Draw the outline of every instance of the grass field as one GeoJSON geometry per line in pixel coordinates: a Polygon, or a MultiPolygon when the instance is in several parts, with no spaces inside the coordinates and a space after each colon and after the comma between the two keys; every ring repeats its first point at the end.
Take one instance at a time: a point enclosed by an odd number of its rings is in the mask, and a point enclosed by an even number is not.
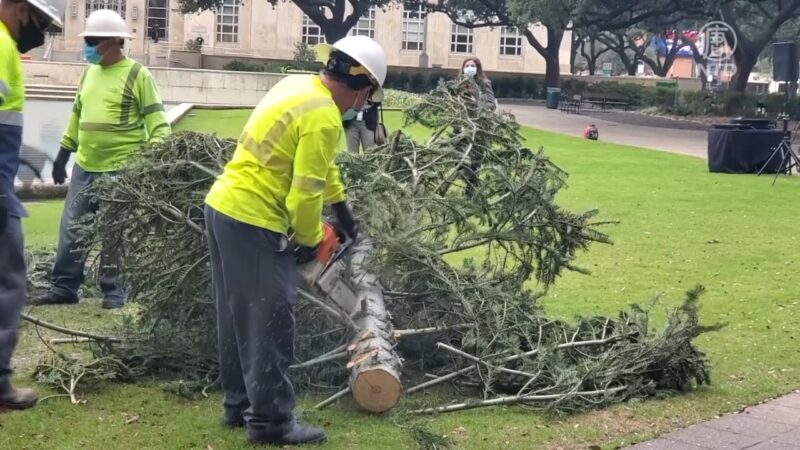
{"type": "MultiPolygon", "coordinates": [[[[457,449],[586,448],[591,445],[609,448],[636,442],[752,404],[800,387],[800,349],[795,332],[800,328],[800,272],[797,268],[800,235],[795,204],[800,196],[800,179],[782,179],[773,187],[770,179],[746,175],[708,174],[705,161],[688,157],[590,141],[525,128],[524,135],[532,147],[544,146],[554,161],[571,174],[569,189],[560,194],[559,203],[574,210],[600,208],[602,218],[621,222],[606,229],[616,244],[595,246],[577,260],[593,275],[566,274],[543,300],[548,313],[570,318],[583,314],[612,313],[634,302],[645,303],[663,292],[665,306],[679,303],[684,292],[699,282],[709,289],[702,299],[704,322],[728,322],[724,330],[698,338],[698,345],[708,354],[713,366],[713,386],[670,399],[628,403],[603,410],[554,419],[515,407],[480,409],[428,418],[430,429],[452,438],[457,449]]],[[[84,396],[88,403],[74,406],[62,398],[51,399],[29,412],[0,415],[0,448],[106,449],[177,448],[220,449],[247,448],[242,432],[219,427],[220,399],[216,394],[204,401],[185,401],[163,392],[150,381],[132,385],[110,385],[84,396]]],[[[327,428],[331,449],[412,449],[412,439],[389,419],[359,414],[347,400],[320,413],[302,412],[311,422],[327,428]]],[[[98,301],[92,300],[73,308],[39,308],[34,313],[62,324],[90,329],[100,328],[119,316],[100,310],[98,301]]],[[[60,204],[55,202],[29,205],[31,216],[25,223],[29,245],[55,244],[60,204]]],[[[218,129],[221,136],[237,137],[248,112],[196,112],[177,129],[218,129]]],[[[19,383],[30,383],[29,374],[42,348],[31,326],[24,327],[18,357],[19,383]]],[[[397,129],[401,118],[391,113],[388,126],[397,129]]],[[[300,409],[307,408],[315,399],[303,398],[300,409]]],[[[663,315],[658,315],[653,326],[660,326],[663,315]]]]}

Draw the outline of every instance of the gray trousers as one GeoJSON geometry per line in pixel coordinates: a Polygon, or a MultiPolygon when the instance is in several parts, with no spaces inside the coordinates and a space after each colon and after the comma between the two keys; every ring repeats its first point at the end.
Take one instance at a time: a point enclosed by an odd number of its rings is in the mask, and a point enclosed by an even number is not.
{"type": "Polygon", "coordinates": [[[360,146],[362,146],[365,152],[370,148],[375,146],[375,132],[368,129],[365,122],[361,120],[353,120],[347,128],[346,131],[347,146],[349,151],[355,153],[359,153],[360,146]]]}
{"type": "Polygon", "coordinates": [[[212,278],[217,314],[219,357],[226,420],[243,416],[250,433],[280,436],[289,430],[293,424],[294,390],[288,375],[288,367],[294,361],[295,309],[297,293],[296,264],[292,246],[285,236],[240,222],[206,206],[205,218],[211,257],[212,278]]]}
{"type": "MultiPolygon", "coordinates": [[[[52,273],[51,292],[60,297],[72,300],[78,300],[78,290],[85,278],[86,253],[80,250],[83,244],[76,226],[85,216],[98,210],[99,204],[83,191],[100,177],[113,175],[113,173],[93,173],[85,171],[75,163],[72,169],[71,177],[60,225],[58,249],[52,273]]],[[[126,295],[119,274],[119,255],[114,245],[103,245],[100,257],[99,284],[105,299],[124,299],[126,295]]]]}
{"type": "Polygon", "coordinates": [[[12,374],[11,358],[17,342],[20,315],[26,300],[26,274],[23,236],[20,217],[8,217],[7,229],[0,236],[0,384],[12,374]]]}

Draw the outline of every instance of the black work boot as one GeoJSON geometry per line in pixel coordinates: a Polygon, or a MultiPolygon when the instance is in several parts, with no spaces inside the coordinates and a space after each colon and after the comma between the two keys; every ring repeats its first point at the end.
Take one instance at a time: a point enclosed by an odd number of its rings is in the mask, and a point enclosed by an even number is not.
{"type": "Polygon", "coordinates": [[[32,389],[17,389],[12,386],[10,379],[6,379],[0,382],[0,410],[5,409],[21,410],[30,408],[36,405],[38,398],[32,389]]]}
{"type": "Polygon", "coordinates": [[[253,429],[248,429],[248,440],[254,444],[262,444],[282,446],[287,445],[320,444],[326,442],[326,436],[323,430],[299,424],[295,422],[288,432],[267,432],[263,430],[253,429]]]}
{"type": "Polygon", "coordinates": [[[29,301],[29,304],[36,305],[69,305],[79,303],[77,298],[62,297],[52,292],[48,292],[29,301]]]}
{"type": "Polygon", "coordinates": [[[126,301],[122,298],[114,296],[104,297],[102,304],[102,309],[118,309],[123,307],[126,301]]]}
{"type": "Polygon", "coordinates": [[[245,421],[243,416],[241,412],[230,412],[226,410],[222,420],[222,425],[226,427],[233,428],[245,427],[245,421]]]}

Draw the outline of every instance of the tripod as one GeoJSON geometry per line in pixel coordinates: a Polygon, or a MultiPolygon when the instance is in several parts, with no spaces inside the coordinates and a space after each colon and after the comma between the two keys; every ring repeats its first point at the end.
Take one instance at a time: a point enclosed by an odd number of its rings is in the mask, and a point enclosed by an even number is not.
{"type": "Polygon", "coordinates": [[[780,155],[780,163],[779,168],[776,172],[772,184],[774,185],[780,173],[792,174],[792,167],[800,173],[800,157],[792,150],[792,133],[789,129],[789,116],[787,112],[789,100],[789,85],[787,82],[786,89],[786,98],[784,112],[777,117],[783,122],[783,136],[781,142],[772,149],[773,151],[758,173],[759,176],[766,170],[770,163],[776,156],[780,155]]]}

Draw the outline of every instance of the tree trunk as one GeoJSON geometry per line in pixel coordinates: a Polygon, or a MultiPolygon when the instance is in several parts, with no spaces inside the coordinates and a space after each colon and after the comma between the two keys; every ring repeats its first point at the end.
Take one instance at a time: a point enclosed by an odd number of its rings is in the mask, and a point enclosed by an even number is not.
{"type": "Polygon", "coordinates": [[[325,36],[326,42],[333,43],[347,36],[348,32],[349,32],[351,27],[346,26],[346,24],[329,21],[324,24],[317,24],[320,26],[321,30],[325,36]]]}
{"type": "Polygon", "coordinates": [[[399,403],[403,389],[400,379],[401,360],[395,350],[395,340],[392,325],[384,304],[383,289],[377,277],[368,271],[368,256],[373,248],[366,240],[362,247],[356,248],[353,260],[353,279],[358,297],[360,310],[354,319],[357,326],[363,330],[348,348],[352,357],[346,367],[351,368],[350,388],[357,404],[365,410],[376,413],[381,413],[392,409],[399,403]]]}
{"type": "Polygon", "coordinates": [[[576,73],[576,58],[578,49],[581,43],[581,39],[579,38],[578,34],[573,31],[572,36],[571,50],[570,57],[570,73],[574,76],[576,73]]]}
{"type": "Polygon", "coordinates": [[[559,56],[561,43],[564,36],[564,30],[548,26],[547,29],[547,48],[546,46],[544,57],[546,61],[546,67],[545,82],[547,87],[560,87],[560,60],[559,56]]]}
{"type": "Polygon", "coordinates": [[[536,38],[530,30],[524,30],[524,35],[528,41],[545,60],[546,65],[545,82],[545,87],[559,87],[560,83],[560,72],[559,49],[564,36],[564,29],[548,25],[547,28],[547,42],[545,46],[536,38]]]}
{"type": "Polygon", "coordinates": [[[309,290],[331,300],[345,316],[352,319],[355,331],[347,348],[350,358],[347,367],[351,372],[349,389],[360,408],[380,414],[393,408],[399,403],[402,391],[400,379],[401,359],[395,351],[395,340],[392,326],[384,304],[383,289],[377,277],[369,272],[367,261],[374,247],[367,239],[352,250],[352,270],[345,260],[337,261],[322,274],[325,264],[319,261],[303,266],[299,271],[309,290]]]}
{"type": "Polygon", "coordinates": [[[742,48],[737,48],[733,58],[736,65],[736,72],[730,82],[730,89],[737,92],[744,92],[748,84],[749,76],[758,60],[758,53],[752,53],[742,48]]]}
{"type": "Polygon", "coordinates": [[[635,76],[638,66],[638,61],[635,59],[626,65],[627,73],[630,76],[635,76]]]}

